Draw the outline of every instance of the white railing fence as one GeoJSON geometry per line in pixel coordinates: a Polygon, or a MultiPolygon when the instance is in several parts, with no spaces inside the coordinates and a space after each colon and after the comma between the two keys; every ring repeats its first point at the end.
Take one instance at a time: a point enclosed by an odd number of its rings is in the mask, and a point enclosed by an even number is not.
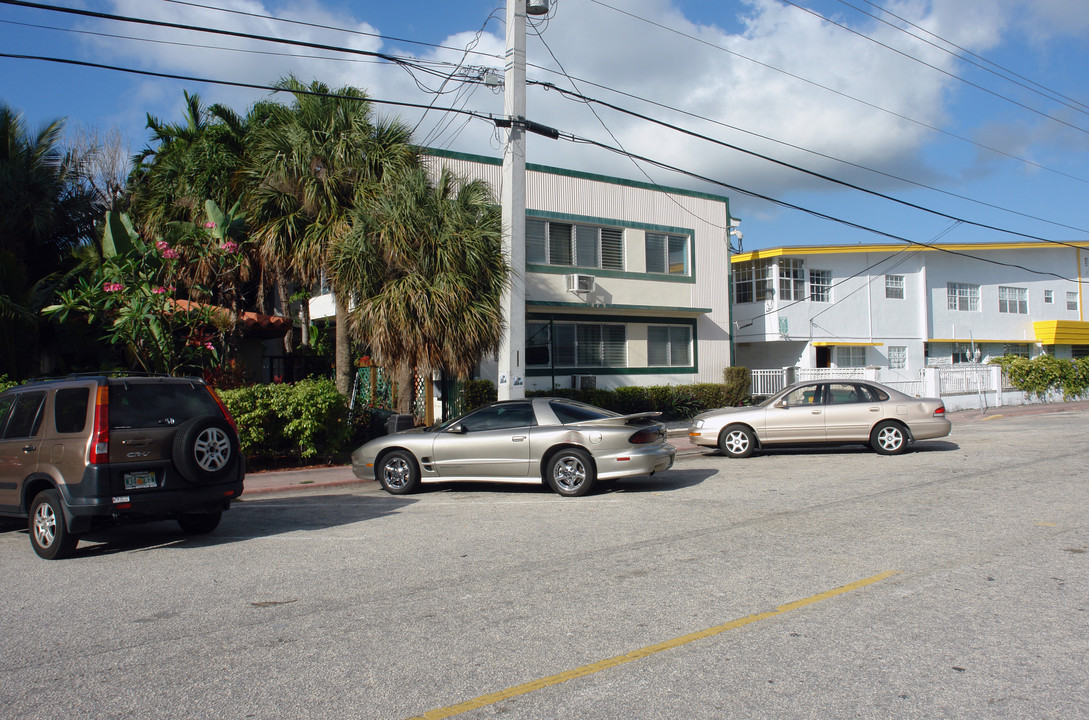
{"type": "Polygon", "coordinates": [[[966,365],[949,367],[928,367],[915,374],[878,367],[848,368],[792,368],[752,370],[752,395],[757,396],[771,395],[794,382],[827,379],[864,379],[877,382],[914,397],[942,397],[950,409],[986,408],[1008,404],[1020,404],[1030,401],[1024,394],[1010,389],[1008,380],[998,366],[982,365],[966,365]]]}

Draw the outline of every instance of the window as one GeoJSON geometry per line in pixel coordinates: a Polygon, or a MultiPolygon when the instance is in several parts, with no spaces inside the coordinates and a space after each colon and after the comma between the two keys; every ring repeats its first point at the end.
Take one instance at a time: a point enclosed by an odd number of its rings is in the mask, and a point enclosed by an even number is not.
{"type": "Polygon", "coordinates": [[[90,390],[87,386],[80,388],[66,388],[57,390],[54,397],[54,420],[57,433],[78,433],[83,431],[86,424],[90,395],[90,390]]]}
{"type": "Polygon", "coordinates": [[[971,343],[953,343],[952,350],[952,362],[956,364],[963,363],[972,363],[975,359],[974,351],[971,343]]]}
{"type": "Polygon", "coordinates": [[[1054,295],[1052,290],[1044,290],[1044,304],[1053,304],[1054,300],[1054,295]]]}
{"type": "Polygon", "coordinates": [[[998,290],[999,302],[999,313],[1027,314],[1028,292],[1026,288],[1020,288],[999,286],[998,290]]]}
{"type": "Polygon", "coordinates": [[[785,301],[803,300],[805,296],[805,279],[804,260],[796,258],[782,258],[779,263],[779,286],[781,299],[785,301]]]}
{"type": "Polygon", "coordinates": [[[567,424],[600,419],[608,417],[616,417],[615,413],[590,406],[571,400],[557,400],[550,401],[549,405],[561,423],[567,424]]]}
{"type": "Polygon", "coordinates": [[[36,436],[41,425],[42,415],[41,411],[44,404],[46,394],[42,392],[28,392],[16,396],[8,415],[7,425],[1,436],[6,439],[27,438],[36,436]]]}
{"type": "Polygon", "coordinates": [[[579,323],[555,323],[554,330],[555,365],[559,366],[576,367],[590,366],[601,367],[626,367],[626,325],[579,323]]]}
{"type": "Polygon", "coordinates": [[[1089,357],[1089,345],[1072,345],[1071,348],[1072,358],[1076,360],[1085,357],[1089,357]]]}
{"type": "Polygon", "coordinates": [[[888,346],[888,365],[889,369],[905,369],[907,366],[907,346],[888,346]]]}
{"type": "Polygon", "coordinates": [[[624,270],[623,233],[622,228],[565,223],[532,218],[526,218],[526,259],[529,263],[624,270]]]}
{"type": "Polygon", "coordinates": [[[645,241],[646,269],[647,273],[657,273],[681,275],[689,275],[688,236],[670,235],[647,232],[645,241]]]}
{"type": "Polygon", "coordinates": [[[1067,309],[1075,311],[1078,310],[1078,292],[1066,292],[1067,302],[1067,309]]]}
{"type": "Polygon", "coordinates": [[[526,366],[551,366],[551,345],[552,341],[549,322],[528,321],[526,325],[526,366]]]}
{"type": "Polygon", "coordinates": [[[864,390],[859,386],[851,384],[833,383],[827,387],[827,400],[828,404],[845,404],[863,402],[872,402],[869,392],[864,390]]]}
{"type": "Polygon", "coordinates": [[[772,265],[770,260],[756,260],[739,264],[733,269],[735,302],[744,303],[767,300],[773,296],[772,279],[772,265]]]}
{"type": "Polygon", "coordinates": [[[838,346],[835,348],[836,360],[836,366],[841,368],[848,367],[864,367],[866,364],[866,347],[862,346],[838,346]]]}
{"type": "Polygon", "coordinates": [[[530,402],[501,405],[485,408],[464,417],[459,423],[465,432],[476,432],[524,427],[536,425],[535,417],[530,402]]]}
{"type": "Polygon", "coordinates": [[[886,298],[893,299],[904,299],[905,295],[905,275],[885,275],[885,292],[886,298]]]}
{"type": "Polygon", "coordinates": [[[1030,349],[1029,344],[1022,343],[1020,344],[1014,344],[1012,343],[1003,345],[1003,354],[1016,355],[1021,357],[1030,358],[1030,349]]]}
{"type": "Polygon", "coordinates": [[[652,325],[647,328],[648,336],[648,366],[688,366],[692,364],[691,343],[691,326],[660,326],[652,325]]]}
{"type": "Polygon", "coordinates": [[[979,285],[974,285],[959,283],[948,283],[947,287],[948,305],[948,310],[967,311],[979,311],[979,285]]]}
{"type": "Polygon", "coordinates": [[[781,399],[782,404],[788,407],[793,407],[818,404],[823,402],[821,394],[822,385],[815,384],[802,386],[792,391],[781,399]]]}
{"type": "Polygon", "coordinates": [[[831,271],[827,270],[810,270],[809,274],[810,292],[810,300],[814,302],[830,302],[831,280],[831,271]]]}

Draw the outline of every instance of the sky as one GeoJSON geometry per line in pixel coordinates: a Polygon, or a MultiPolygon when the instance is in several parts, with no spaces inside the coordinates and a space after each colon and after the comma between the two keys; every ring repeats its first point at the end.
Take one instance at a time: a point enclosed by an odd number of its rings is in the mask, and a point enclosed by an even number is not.
{"type": "MultiPolygon", "coordinates": [[[[551,0],[548,15],[529,22],[527,118],[560,130],[560,140],[529,134],[527,161],[725,196],[741,225],[743,251],[791,245],[909,242],[1009,242],[1035,238],[1065,242],[1089,240],[1089,74],[1089,2],[1075,0],[551,0]],[[619,110],[562,95],[560,88],[616,106],[619,110]],[[627,152],[680,170],[633,160],[627,152]],[[615,153],[575,138],[615,147],[615,153]]],[[[80,128],[119,133],[132,153],[148,144],[147,115],[172,123],[182,118],[184,90],[244,112],[269,91],[199,81],[227,81],[267,87],[284,77],[364,89],[382,116],[397,116],[415,128],[415,142],[433,147],[500,158],[502,145],[494,123],[447,109],[502,115],[503,92],[475,82],[489,67],[502,72],[505,37],[504,0],[400,0],[396,2],[290,0],[46,0],[42,10],[0,0],[0,53],[74,60],[199,79],[181,81],[34,59],[0,58],[0,101],[20,112],[31,130],[60,117],[72,134],[80,128]],[[73,15],[60,7],[327,45],[329,50],[73,15]],[[411,62],[409,67],[340,49],[376,52],[411,62]],[[433,107],[429,110],[386,104],[383,100],[433,107]]]]}

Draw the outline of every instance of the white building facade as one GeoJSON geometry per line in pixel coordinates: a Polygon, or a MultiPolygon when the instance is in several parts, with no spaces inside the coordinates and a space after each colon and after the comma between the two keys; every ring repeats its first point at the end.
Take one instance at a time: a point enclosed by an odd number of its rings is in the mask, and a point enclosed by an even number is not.
{"type": "MultiPolygon", "coordinates": [[[[724,197],[531,164],[527,166],[526,267],[513,269],[524,277],[526,300],[525,384],[527,391],[577,387],[610,389],[622,386],[722,382],[724,369],[731,365],[729,279],[729,201],[724,197]]],[[[443,166],[462,178],[485,180],[499,198],[502,172],[499,158],[429,150],[423,159],[435,176],[443,166]]],[[[330,295],[311,300],[313,318],[333,314],[330,295]]],[[[498,372],[494,358],[483,359],[479,376],[496,382],[498,372]]]]}
{"type": "Polygon", "coordinates": [[[995,244],[803,246],[760,250],[732,256],[735,364],[751,368],[823,368],[878,367],[888,379],[914,379],[923,368],[977,362],[1008,353],[1032,356],[1045,352],[1064,359],[1089,355],[1089,324],[1085,317],[1086,282],[1089,277],[1089,244],[1023,243],[995,244]]]}
{"type": "MultiPolygon", "coordinates": [[[[525,359],[527,390],[576,387],[616,388],[621,386],[722,382],[723,370],[731,364],[729,333],[729,201],[724,197],[531,164],[527,165],[526,232],[526,336],[525,359]]],[[[485,180],[499,196],[501,159],[429,150],[425,159],[435,173],[444,166],[463,178],[485,180]]],[[[492,361],[482,363],[482,376],[495,380],[492,361]]]]}

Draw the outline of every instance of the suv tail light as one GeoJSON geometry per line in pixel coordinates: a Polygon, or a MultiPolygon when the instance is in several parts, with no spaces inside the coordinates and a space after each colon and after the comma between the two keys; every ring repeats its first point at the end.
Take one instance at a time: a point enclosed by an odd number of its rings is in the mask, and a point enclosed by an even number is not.
{"type": "Polygon", "coordinates": [[[93,464],[104,464],[108,462],[109,452],[109,421],[108,386],[100,385],[97,389],[92,434],[88,454],[88,463],[93,464]]]}
{"type": "Polygon", "coordinates": [[[239,432],[237,423],[227,408],[218,395],[211,386],[205,386],[205,387],[214,399],[225,418],[235,431],[237,435],[239,432]]]}
{"type": "Polygon", "coordinates": [[[629,442],[633,444],[643,444],[657,442],[660,438],[660,429],[656,426],[651,426],[642,429],[629,437],[629,442]]]}

